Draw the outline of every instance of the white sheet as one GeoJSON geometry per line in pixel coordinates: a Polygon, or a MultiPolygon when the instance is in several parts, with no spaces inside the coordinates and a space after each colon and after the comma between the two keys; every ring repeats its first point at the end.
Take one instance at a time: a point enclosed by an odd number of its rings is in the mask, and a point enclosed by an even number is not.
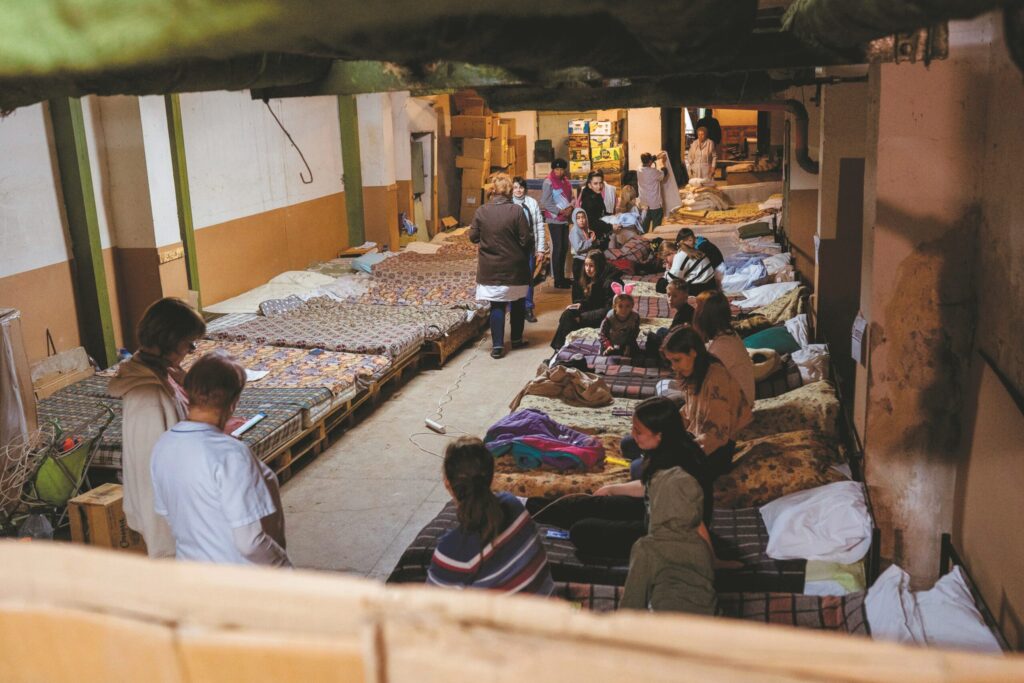
{"type": "MultiPolygon", "coordinates": [[[[306,286],[294,284],[265,284],[231,298],[212,305],[204,305],[204,312],[219,314],[233,314],[238,313],[259,314],[259,304],[267,300],[285,298],[289,296],[304,294],[313,290],[306,286]]],[[[328,277],[328,282],[332,279],[328,277]]]]}
{"type": "Polygon", "coordinates": [[[415,241],[409,243],[404,247],[404,251],[414,253],[431,254],[435,254],[440,250],[444,243],[423,242],[415,241]]]}
{"type": "MultiPolygon", "coordinates": [[[[809,344],[791,354],[791,358],[798,368],[802,379],[805,384],[821,380],[828,379],[830,356],[827,345],[823,344],[809,344]]],[[[789,326],[787,321],[787,330],[789,326]]]]}
{"type": "Polygon", "coordinates": [[[785,496],[759,508],[769,536],[766,553],[775,559],[804,559],[849,564],[859,561],[866,555],[871,542],[872,526],[862,484],[850,481],[834,483],[785,496]]]}
{"type": "Polygon", "coordinates": [[[865,607],[872,638],[910,644],[921,644],[925,642],[923,624],[914,596],[909,589],[910,576],[895,564],[882,573],[868,591],[865,601],[865,607]]]}
{"type": "Polygon", "coordinates": [[[801,348],[807,347],[810,342],[807,318],[807,314],[800,314],[784,322],[786,328],[797,342],[801,348]]]}
{"type": "Polygon", "coordinates": [[[744,309],[749,309],[761,307],[771,303],[799,286],[799,282],[784,282],[764,285],[743,291],[745,299],[737,302],[736,305],[744,309]]]}

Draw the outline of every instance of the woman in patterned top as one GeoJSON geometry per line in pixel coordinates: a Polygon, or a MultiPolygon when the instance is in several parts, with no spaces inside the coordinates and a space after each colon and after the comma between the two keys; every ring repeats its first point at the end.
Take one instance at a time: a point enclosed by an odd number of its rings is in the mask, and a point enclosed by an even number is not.
{"type": "Polygon", "coordinates": [[[427,584],[458,588],[482,588],[512,593],[528,593],[549,596],[554,590],[545,552],[540,542],[536,527],[529,514],[516,497],[506,491],[495,495],[491,490],[495,460],[480,439],[464,436],[446,448],[443,469],[446,489],[456,502],[458,526],[442,537],[432,558],[427,579],[427,584]]]}
{"type": "Polygon", "coordinates": [[[661,346],[662,355],[669,363],[683,386],[685,402],[680,412],[685,427],[694,437],[705,457],[698,472],[692,472],[704,490],[704,522],[709,525],[713,508],[713,484],[715,479],[731,470],[737,433],[752,421],[752,403],[748,400],[739,384],[720,361],[708,351],[701,336],[689,326],[682,326],[671,330],[661,346]]]}

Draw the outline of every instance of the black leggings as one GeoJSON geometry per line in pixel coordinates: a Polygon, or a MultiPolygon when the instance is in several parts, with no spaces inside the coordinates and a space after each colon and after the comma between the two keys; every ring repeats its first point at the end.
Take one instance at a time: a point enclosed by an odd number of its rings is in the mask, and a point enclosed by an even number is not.
{"type": "Polygon", "coordinates": [[[552,256],[551,265],[553,281],[555,286],[561,286],[567,283],[567,279],[565,273],[565,262],[570,250],[568,238],[569,229],[567,223],[561,223],[549,222],[548,226],[551,237],[551,243],[552,256]]]}
{"type": "Polygon", "coordinates": [[[550,346],[557,351],[565,345],[567,335],[571,332],[584,327],[593,328],[599,328],[609,309],[604,308],[595,310],[581,312],[577,309],[566,309],[561,315],[556,332],[550,346]]]}
{"type": "Polygon", "coordinates": [[[628,559],[633,544],[647,533],[644,498],[626,496],[575,496],[561,499],[552,503],[548,500],[530,499],[526,508],[535,512],[549,504],[536,519],[537,522],[569,530],[570,538],[580,554],[593,557],[628,559]]]}

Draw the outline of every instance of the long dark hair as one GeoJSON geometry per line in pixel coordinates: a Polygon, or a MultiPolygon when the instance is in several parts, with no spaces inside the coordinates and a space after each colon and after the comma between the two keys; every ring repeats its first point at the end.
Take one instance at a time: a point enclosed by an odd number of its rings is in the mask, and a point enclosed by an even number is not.
{"type": "Polygon", "coordinates": [[[662,397],[653,397],[643,401],[636,406],[633,416],[651,432],[661,435],[661,441],[658,447],[651,451],[645,453],[640,479],[646,485],[658,471],[678,466],[688,471],[688,466],[694,458],[685,458],[688,453],[692,455],[699,447],[684,427],[678,406],[670,399],[662,397]]]}
{"type": "Polygon", "coordinates": [[[480,439],[473,437],[462,437],[446,447],[443,467],[445,477],[457,503],[457,517],[460,525],[465,529],[480,534],[482,546],[489,543],[501,532],[504,521],[504,512],[498,500],[491,491],[494,468],[494,458],[480,439]]]}
{"type": "Polygon", "coordinates": [[[591,260],[595,266],[595,274],[593,278],[588,276],[585,267],[580,276],[579,286],[585,298],[590,298],[593,285],[602,283],[605,276],[607,268],[607,260],[603,251],[598,249],[593,249],[587,253],[586,260],[591,260]]]}
{"type": "Polygon", "coordinates": [[[735,334],[732,324],[732,315],[728,299],[721,291],[713,290],[703,292],[697,296],[693,319],[693,327],[705,341],[709,342],[721,334],[735,334]]]}
{"type": "Polygon", "coordinates": [[[678,353],[685,353],[696,352],[694,369],[689,378],[679,378],[695,392],[699,392],[711,364],[720,362],[707,350],[705,343],[699,334],[689,325],[681,325],[671,329],[661,345],[661,352],[664,357],[667,352],[678,353]]]}

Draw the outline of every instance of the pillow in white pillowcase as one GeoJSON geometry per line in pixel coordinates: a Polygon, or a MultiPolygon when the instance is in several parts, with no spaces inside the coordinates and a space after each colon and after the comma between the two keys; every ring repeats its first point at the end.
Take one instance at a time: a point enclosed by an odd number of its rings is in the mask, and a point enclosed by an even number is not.
{"type": "Polygon", "coordinates": [[[1001,653],[1001,647],[978,610],[961,568],[957,565],[951,572],[940,578],[931,590],[916,592],[917,604],[923,623],[926,642],[930,645],[942,647],[960,648],[983,652],[1001,653]]]}
{"type": "Polygon", "coordinates": [[[849,564],[859,561],[866,555],[871,543],[872,525],[862,484],[846,480],[786,495],[761,507],[760,512],[769,536],[766,554],[775,559],[804,559],[849,564]]]}
{"type": "Polygon", "coordinates": [[[876,639],[908,644],[925,644],[924,628],[914,595],[909,590],[909,575],[897,565],[893,565],[882,573],[868,591],[865,601],[865,608],[872,638],[876,639]]]}

